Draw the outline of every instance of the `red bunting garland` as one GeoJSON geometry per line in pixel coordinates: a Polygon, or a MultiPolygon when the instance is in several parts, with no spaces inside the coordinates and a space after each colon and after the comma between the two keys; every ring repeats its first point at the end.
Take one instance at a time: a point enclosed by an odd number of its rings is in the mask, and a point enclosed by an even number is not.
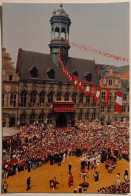
{"type": "Polygon", "coordinates": [[[68,41],[66,42],[74,47],[77,47],[78,49],[82,49],[82,50],[95,53],[99,55],[103,55],[108,58],[114,58],[116,60],[125,61],[129,61],[129,58],[120,57],[116,55],[107,53],[100,50],[91,48],[87,46],[76,43],[74,42],[68,41]]]}
{"type": "MultiPolygon", "coordinates": [[[[62,68],[63,73],[67,76],[67,81],[68,79],[69,83],[73,81],[74,81],[74,88],[79,88],[79,92],[82,93],[83,93],[84,85],[86,81],[84,81],[81,79],[77,77],[72,74],[65,68],[63,63],[61,59],[60,52],[60,48],[59,50],[59,61],[62,68]]],[[[118,91],[117,90],[116,105],[116,112],[121,113],[122,111],[122,92],[118,91]]],[[[97,91],[96,93],[96,85],[94,84],[92,84],[93,90],[93,94],[94,102],[96,103],[98,102],[98,98],[99,98],[102,87],[100,86],[98,86],[97,91]]],[[[108,100],[110,93],[110,89],[107,88],[106,91],[105,102],[105,106],[106,108],[108,104],[108,100]]],[[[89,96],[91,94],[90,89],[90,84],[88,81],[86,89],[86,96],[89,96]]],[[[75,43],[74,44],[75,46],[75,43]]]]}

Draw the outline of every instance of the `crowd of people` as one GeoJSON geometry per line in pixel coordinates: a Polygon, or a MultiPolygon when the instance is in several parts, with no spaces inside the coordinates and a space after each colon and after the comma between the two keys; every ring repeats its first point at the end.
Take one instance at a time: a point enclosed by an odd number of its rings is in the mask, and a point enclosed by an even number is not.
{"type": "Polygon", "coordinates": [[[130,181],[129,180],[126,182],[122,182],[118,185],[112,185],[108,187],[103,187],[101,188],[96,192],[101,193],[107,193],[105,194],[109,193],[110,195],[110,193],[119,194],[129,193],[130,191],[130,181]]]}
{"type": "Polygon", "coordinates": [[[19,133],[13,137],[11,141],[7,138],[3,138],[4,142],[3,142],[3,177],[6,178],[19,172],[24,170],[29,167],[29,166],[34,169],[50,161],[50,165],[56,164],[61,165],[61,161],[66,161],[64,160],[70,156],[75,155],[80,156],[84,153],[86,153],[91,157],[87,157],[87,164],[91,165],[92,167],[99,166],[100,161],[104,163],[107,159],[113,162],[116,158],[129,160],[129,122],[112,122],[110,126],[101,126],[98,122],[94,121],[90,122],[86,120],[81,120],[76,123],[74,127],[62,128],[55,128],[50,126],[45,128],[44,124],[40,124],[34,123],[33,125],[21,126],[19,128],[19,133]],[[95,157],[95,152],[98,152],[99,157],[95,157]],[[8,154],[11,156],[4,156],[8,154]]]}

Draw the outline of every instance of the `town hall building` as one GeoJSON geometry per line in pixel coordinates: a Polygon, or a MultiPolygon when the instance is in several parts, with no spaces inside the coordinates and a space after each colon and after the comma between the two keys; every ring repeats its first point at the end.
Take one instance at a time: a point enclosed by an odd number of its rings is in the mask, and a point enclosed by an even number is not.
{"type": "MultiPolygon", "coordinates": [[[[78,89],[74,87],[74,80],[70,84],[63,72],[59,60],[59,48],[60,50],[61,58],[64,65],[67,70],[74,75],[92,84],[99,85],[106,87],[104,77],[106,80],[108,85],[108,77],[112,77],[113,81],[115,76],[117,79],[117,86],[114,82],[112,85],[113,92],[117,89],[121,90],[126,83],[127,84],[125,92],[126,96],[126,115],[123,115],[123,118],[129,116],[129,78],[126,78],[124,82],[120,82],[121,80],[120,74],[118,69],[118,74],[110,75],[117,72],[113,66],[113,71],[107,70],[100,65],[96,65],[94,60],[87,60],[78,58],[70,57],[69,52],[70,46],[68,42],[69,40],[69,33],[71,22],[68,14],[64,10],[62,4],[58,10],[53,12],[53,15],[50,20],[51,30],[51,40],[49,44],[50,54],[47,54],[24,50],[19,48],[16,69],[16,73],[11,74],[13,77],[10,83],[11,78],[7,78],[7,81],[3,80],[3,89],[2,95],[4,95],[2,101],[4,102],[3,109],[3,123],[7,126],[16,126],[18,123],[22,125],[35,122],[52,124],[57,127],[66,126],[72,126],[77,120],[86,119],[91,121],[96,119],[104,124],[112,120],[116,117],[120,119],[120,114],[114,117],[113,113],[114,107],[105,116],[102,109],[103,105],[103,99],[98,100],[97,105],[94,101],[92,94],[92,87],[91,90],[91,95],[86,98],[85,91],[81,94],[78,89]],[[12,99],[14,100],[14,93],[16,102],[10,108],[11,101],[8,101],[8,105],[6,104],[4,99],[6,96],[8,90],[8,100],[13,95],[12,99]],[[5,83],[16,85],[16,89],[12,92],[4,87],[5,83]],[[106,71],[102,76],[102,70],[106,71]],[[11,111],[14,111],[12,116],[11,111]],[[108,71],[111,74],[107,74],[108,71]],[[11,115],[7,115],[8,112],[11,115]]],[[[129,66],[122,70],[129,72],[129,66]]],[[[112,104],[115,104],[114,99],[112,104]]],[[[85,84],[84,89],[87,88],[85,84]]],[[[3,70],[4,68],[4,62],[3,64],[3,70]]]]}

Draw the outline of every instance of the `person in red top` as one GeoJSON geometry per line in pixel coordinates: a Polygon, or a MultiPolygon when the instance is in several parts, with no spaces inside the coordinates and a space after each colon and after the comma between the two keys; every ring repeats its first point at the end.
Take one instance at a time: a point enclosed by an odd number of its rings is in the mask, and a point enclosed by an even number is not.
{"type": "Polygon", "coordinates": [[[68,182],[68,186],[71,187],[73,186],[73,178],[72,174],[70,174],[68,182]]]}
{"type": "Polygon", "coordinates": [[[56,190],[56,184],[59,184],[59,182],[57,182],[56,177],[54,177],[53,182],[54,185],[53,190],[55,188],[56,190]]]}

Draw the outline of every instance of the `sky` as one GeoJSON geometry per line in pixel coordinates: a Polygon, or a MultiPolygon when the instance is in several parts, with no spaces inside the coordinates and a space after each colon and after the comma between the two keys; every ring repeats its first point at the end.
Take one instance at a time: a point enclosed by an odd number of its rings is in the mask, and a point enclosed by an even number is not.
{"type": "MultiPolygon", "coordinates": [[[[129,58],[129,2],[124,2],[122,3],[90,3],[78,4],[74,3],[70,4],[63,3],[63,8],[69,16],[71,20],[69,40],[96,49],[112,54],[122,57],[129,58]]],[[[5,46],[7,52],[10,53],[15,66],[16,66],[17,57],[19,48],[26,50],[44,53],[49,54],[50,52],[48,44],[50,43],[51,37],[51,28],[49,20],[52,16],[53,11],[59,9],[60,4],[56,3],[27,4],[23,3],[3,3],[2,34],[2,44],[4,48],[5,46]]],[[[73,57],[85,59],[94,60],[96,64],[103,64],[119,66],[127,65],[129,62],[119,61],[108,58],[104,56],[82,50],[75,47],[71,47],[69,51],[69,57],[73,57]]]]}

